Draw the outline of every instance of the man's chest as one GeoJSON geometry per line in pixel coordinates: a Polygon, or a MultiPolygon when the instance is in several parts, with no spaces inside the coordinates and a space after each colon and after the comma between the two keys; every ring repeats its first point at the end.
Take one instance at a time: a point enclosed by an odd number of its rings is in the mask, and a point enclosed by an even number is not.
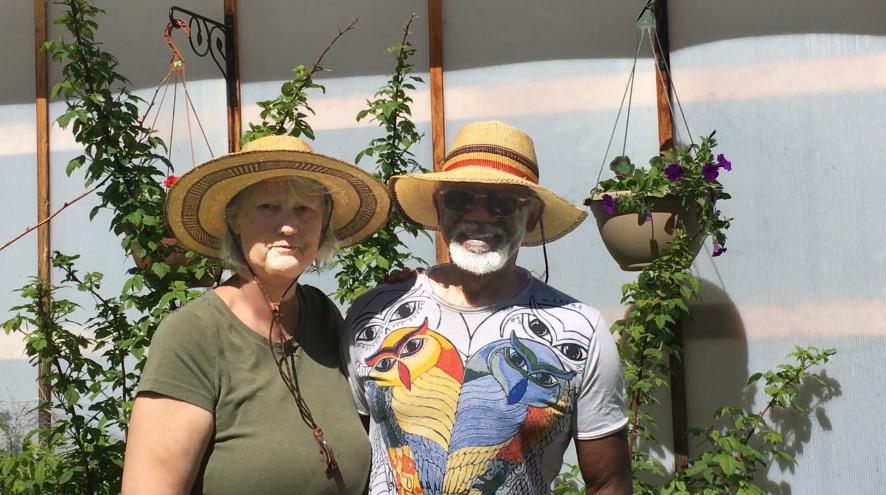
{"type": "Polygon", "coordinates": [[[526,305],[515,305],[488,311],[463,312],[442,306],[430,298],[418,295],[400,299],[361,320],[354,333],[352,364],[361,383],[374,421],[385,428],[385,435],[393,442],[404,442],[406,437],[417,435],[434,443],[444,452],[474,444],[503,449],[502,456],[513,457],[533,445],[539,444],[571,414],[573,400],[588,350],[585,329],[570,327],[574,322],[528,300],[526,305]]]}

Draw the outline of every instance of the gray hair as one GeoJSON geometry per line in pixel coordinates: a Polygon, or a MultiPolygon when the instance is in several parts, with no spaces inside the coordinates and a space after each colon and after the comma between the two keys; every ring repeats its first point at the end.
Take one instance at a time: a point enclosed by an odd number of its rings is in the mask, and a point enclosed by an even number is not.
{"type": "Polygon", "coordinates": [[[232,269],[238,269],[247,267],[239,241],[235,236],[231,222],[233,218],[239,211],[247,191],[271,180],[285,180],[290,188],[290,192],[296,197],[304,196],[323,197],[323,219],[329,219],[329,225],[325,225],[325,231],[313,264],[318,268],[325,266],[330,262],[335,252],[341,244],[335,236],[331,223],[332,211],[333,206],[330,194],[326,187],[314,180],[302,177],[293,176],[291,177],[266,179],[251,185],[238,192],[228,203],[225,208],[225,222],[227,229],[221,245],[221,260],[232,269]]]}

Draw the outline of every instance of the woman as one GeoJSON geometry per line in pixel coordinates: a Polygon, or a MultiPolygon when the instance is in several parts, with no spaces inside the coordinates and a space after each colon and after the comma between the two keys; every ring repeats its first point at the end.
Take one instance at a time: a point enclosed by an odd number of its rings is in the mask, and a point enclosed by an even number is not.
{"type": "Polygon", "coordinates": [[[123,479],[123,494],[363,493],[369,467],[369,446],[339,360],[337,338],[341,317],[333,303],[317,289],[297,284],[298,277],[312,264],[329,260],[336,246],[353,244],[376,231],[385,221],[391,205],[384,186],[355,166],[313,152],[305,143],[292,137],[272,136],[253,141],[241,152],[210,161],[183,175],[169,192],[166,207],[167,223],[181,246],[208,256],[227,260],[234,276],[168,316],[156,332],[139,386],[129,428],[123,479]]]}

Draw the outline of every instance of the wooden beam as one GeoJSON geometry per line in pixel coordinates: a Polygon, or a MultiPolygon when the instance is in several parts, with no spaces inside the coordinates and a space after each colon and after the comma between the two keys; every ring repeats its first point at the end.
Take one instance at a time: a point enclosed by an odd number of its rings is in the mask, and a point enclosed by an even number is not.
{"type": "Polygon", "coordinates": [[[657,67],[656,74],[656,86],[660,150],[673,148],[673,111],[669,102],[671,91],[669,48],[668,18],[667,11],[667,0],[656,0],[655,5],[656,27],[656,33],[660,43],[660,47],[654,43],[653,50],[657,67]]]}
{"type": "MultiPolygon", "coordinates": [[[[37,213],[38,223],[42,223],[37,230],[37,251],[38,279],[45,284],[51,284],[50,233],[50,223],[46,221],[50,214],[49,142],[48,89],[48,55],[41,50],[47,39],[47,17],[45,0],[34,0],[35,94],[36,111],[37,213]]],[[[38,396],[39,400],[38,419],[38,427],[47,428],[51,426],[51,390],[47,375],[49,371],[49,362],[43,358],[38,363],[38,396]]],[[[43,301],[44,310],[48,311],[49,299],[43,301]]]]}
{"type": "MultiPolygon", "coordinates": [[[[432,144],[434,171],[440,171],[444,160],[445,152],[445,126],[444,103],[443,64],[442,48],[443,44],[442,25],[442,0],[428,0],[429,52],[431,117],[432,144]]],[[[435,237],[437,263],[445,263],[449,261],[448,248],[438,231],[435,237]]]]}
{"type": "Polygon", "coordinates": [[[241,113],[238,34],[237,27],[236,0],[224,0],[224,21],[231,34],[226,38],[227,72],[226,90],[227,94],[227,111],[229,152],[235,152],[240,150],[241,129],[241,113]]]}
{"type": "MultiPolygon", "coordinates": [[[[657,68],[656,73],[656,88],[660,151],[674,147],[673,120],[673,109],[670,104],[671,86],[669,51],[669,42],[667,0],[655,0],[656,33],[659,43],[653,43],[653,51],[657,68]]],[[[669,369],[674,451],[674,468],[676,472],[682,471],[688,464],[688,420],[686,400],[685,369],[683,358],[684,345],[682,331],[682,320],[678,320],[675,325],[675,338],[679,342],[680,356],[669,356],[669,369]]]]}

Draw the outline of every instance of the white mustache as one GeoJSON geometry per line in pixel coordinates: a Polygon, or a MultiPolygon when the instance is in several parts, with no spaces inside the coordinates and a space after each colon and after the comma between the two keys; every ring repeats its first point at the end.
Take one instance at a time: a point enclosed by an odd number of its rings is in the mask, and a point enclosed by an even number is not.
{"type": "Polygon", "coordinates": [[[479,235],[483,236],[504,235],[506,234],[505,229],[499,226],[486,223],[467,221],[462,221],[456,224],[457,233],[460,235],[479,235]]]}

